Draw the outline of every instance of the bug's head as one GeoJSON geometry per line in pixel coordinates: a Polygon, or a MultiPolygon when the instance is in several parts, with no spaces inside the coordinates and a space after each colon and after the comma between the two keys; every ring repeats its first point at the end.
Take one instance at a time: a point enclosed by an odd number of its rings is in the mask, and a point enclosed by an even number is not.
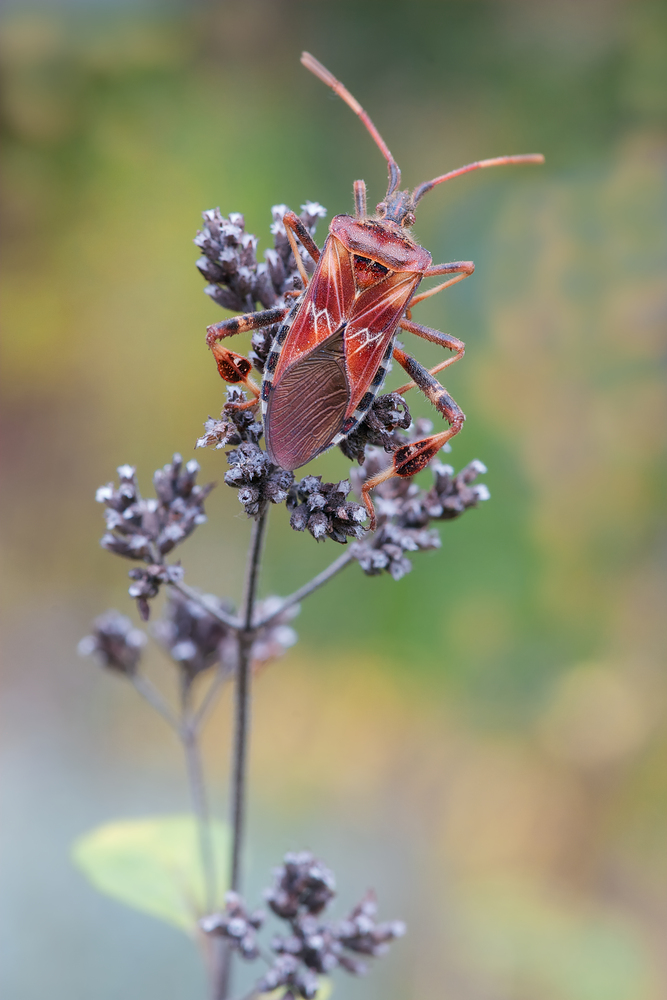
{"type": "MultiPolygon", "coordinates": [[[[397,164],[382,137],[361,105],[333,75],[309,53],[303,52],[301,59],[302,64],[340,96],[361,120],[387,161],[389,179],[386,196],[377,206],[378,217],[382,220],[395,223],[405,228],[412,226],[415,220],[415,206],[423,196],[435,186],[454,177],[482,168],[510,164],[544,163],[544,157],[540,154],[527,154],[499,157],[477,161],[422,183],[412,192],[398,190],[402,178],[397,164]]],[[[355,200],[358,219],[366,216],[366,190],[363,181],[356,181],[355,186],[355,200]]]]}
{"type": "Polygon", "coordinates": [[[415,205],[412,191],[388,191],[387,195],[376,207],[378,216],[381,220],[397,223],[406,229],[415,224],[415,205]]]}

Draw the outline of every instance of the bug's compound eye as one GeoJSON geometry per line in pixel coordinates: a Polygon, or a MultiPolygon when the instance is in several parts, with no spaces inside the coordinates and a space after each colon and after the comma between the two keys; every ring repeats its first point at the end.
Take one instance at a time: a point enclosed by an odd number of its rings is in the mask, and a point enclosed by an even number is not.
{"type": "Polygon", "coordinates": [[[384,201],[376,205],[376,210],[381,217],[385,217],[387,213],[387,203],[384,201]]]}
{"type": "Polygon", "coordinates": [[[404,227],[409,228],[415,224],[415,214],[412,212],[408,212],[402,220],[401,225],[404,227]]]}

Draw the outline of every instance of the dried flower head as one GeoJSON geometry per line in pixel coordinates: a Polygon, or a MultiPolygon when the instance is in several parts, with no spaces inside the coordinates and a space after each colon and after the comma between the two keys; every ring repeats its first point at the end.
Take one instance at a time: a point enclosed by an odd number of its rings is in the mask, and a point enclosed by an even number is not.
{"type": "Polygon", "coordinates": [[[124,465],[117,469],[120,481],[118,488],[111,483],[99,488],[96,494],[97,501],[105,505],[107,532],[101,540],[102,547],[123,557],[155,561],[157,557],[166,554],[183,541],[201,524],[205,522],[204,501],[215,485],[197,486],[196,481],[199,465],[194,459],[184,465],[180,455],[175,454],[171,463],[156,471],[153,480],[157,497],[144,499],[139,494],[134,466],[124,465]]]}
{"type": "Polygon", "coordinates": [[[196,441],[196,448],[211,447],[219,450],[229,445],[237,446],[244,442],[256,444],[260,441],[263,434],[263,427],[261,422],[256,421],[254,412],[251,408],[242,409],[237,405],[246,401],[245,392],[231,385],[227,390],[227,401],[223,409],[219,420],[209,417],[204,425],[206,433],[196,441]]]}
{"type": "Polygon", "coordinates": [[[181,581],[184,575],[182,567],[178,564],[170,566],[159,564],[151,564],[144,568],[136,568],[129,571],[128,576],[135,581],[128,589],[128,594],[136,600],[139,613],[143,621],[147,621],[150,616],[150,600],[157,596],[162,585],[166,583],[177,583],[181,581]]]}
{"type": "MultiPolygon", "coordinates": [[[[435,481],[429,490],[422,489],[412,479],[395,477],[386,481],[376,488],[374,498],[377,515],[377,528],[374,535],[354,543],[352,552],[366,575],[377,575],[387,571],[397,581],[412,569],[412,563],[405,553],[437,549],[441,544],[438,532],[428,527],[432,521],[453,519],[490,496],[486,485],[473,483],[477,476],[486,472],[485,466],[475,459],[456,475],[452,467],[436,460],[429,464],[435,481]]],[[[379,448],[367,447],[364,464],[350,473],[356,491],[360,492],[363,482],[381,470],[387,462],[379,448]]],[[[408,441],[430,433],[432,426],[429,421],[417,421],[407,436],[408,441]]]]}
{"type": "Polygon", "coordinates": [[[256,992],[262,994],[285,986],[286,990],[282,995],[281,1000],[295,1000],[298,996],[308,1000],[313,1000],[317,995],[320,983],[318,975],[302,965],[296,956],[289,954],[278,954],[271,967],[256,984],[256,992]]]}
{"type": "Polygon", "coordinates": [[[145,633],[135,627],[129,618],[114,610],[109,610],[94,620],[92,633],[79,642],[78,651],[81,656],[94,655],[104,667],[132,677],[136,672],[143,648],[147,641],[145,633]]]}
{"type": "Polygon", "coordinates": [[[361,523],[367,519],[367,513],[364,506],[347,500],[352,484],[347,480],[343,480],[336,484],[330,483],[322,483],[321,477],[311,475],[304,478],[290,489],[287,506],[292,512],[290,524],[297,531],[308,529],[315,539],[319,541],[328,537],[337,542],[345,544],[348,538],[360,539],[365,534],[361,523]]]}
{"type": "Polygon", "coordinates": [[[359,953],[377,958],[386,953],[390,942],[405,933],[405,925],[399,921],[377,924],[375,920],[376,906],[374,893],[369,892],[344,921],[326,922],[321,915],[336,894],[333,873],[308,852],[285,855],[284,865],[274,871],[275,885],[264,895],[275,915],[289,924],[289,933],[275,936],[270,945],[276,956],[272,966],[257,984],[258,992],[284,987],[287,991],[284,996],[311,998],[316,996],[320,976],[340,966],[352,974],[363,974],[366,966],[354,956],[359,953]]]}
{"type": "MultiPolygon", "coordinates": [[[[407,930],[404,921],[394,921],[377,924],[375,920],[377,905],[375,893],[370,889],[363,899],[351,912],[347,919],[336,925],[336,935],[342,946],[351,951],[375,957],[379,957],[387,953],[390,942],[404,935],[407,930]]],[[[354,972],[364,971],[355,967],[354,972]]]]}
{"type": "Polygon", "coordinates": [[[238,448],[227,453],[227,461],[231,467],[225,475],[224,480],[226,484],[239,490],[238,497],[249,517],[257,517],[267,502],[280,505],[287,497],[289,489],[294,479],[293,474],[272,464],[266,453],[256,444],[248,441],[240,444],[238,448]]]}
{"type": "Polygon", "coordinates": [[[405,443],[405,437],[396,431],[408,428],[411,424],[411,415],[403,396],[394,392],[377,396],[364,418],[353,432],[338,446],[346,457],[361,464],[365,461],[367,445],[382,447],[387,452],[392,452],[405,443]]]}
{"type": "MultiPolygon", "coordinates": [[[[236,633],[196,601],[182,595],[178,592],[172,592],[169,597],[163,615],[152,627],[153,634],[177,664],[189,683],[199,674],[220,662],[231,672],[235,667],[237,647],[236,633]]],[[[212,595],[204,595],[207,605],[228,613],[233,612],[233,606],[228,602],[222,602],[212,595]]]]}
{"type": "Polygon", "coordinates": [[[335,895],[335,879],[332,872],[309,852],[286,853],[283,864],[274,870],[274,886],[265,892],[265,899],[275,914],[282,918],[292,919],[300,914],[319,914],[328,904],[335,895]]]}
{"type": "MultiPolygon", "coordinates": [[[[284,294],[295,288],[295,277],[300,288],[300,278],[282,220],[288,206],[276,205],[271,210],[273,218],[271,229],[274,239],[274,247],[264,252],[264,263],[258,263],[256,255],[258,240],[254,235],[245,232],[244,216],[232,212],[228,218],[221,215],[219,208],[203,212],[204,227],[197,235],[194,241],[204,254],[197,262],[198,269],[209,282],[204,291],[222,307],[239,312],[252,312],[259,303],[264,309],[285,305],[284,294]]],[[[326,210],[316,202],[307,202],[303,205],[300,217],[313,236],[318,220],[326,215],[326,210]]],[[[312,272],[314,264],[304,250],[301,256],[307,269],[312,272]]],[[[253,344],[253,348],[262,352],[262,344],[253,344]]],[[[263,331],[271,340],[272,333],[263,331]]]]}
{"type": "Polygon", "coordinates": [[[206,934],[225,938],[231,945],[244,959],[253,960],[259,956],[260,952],[256,937],[256,933],[261,927],[265,919],[265,913],[260,910],[249,912],[243,900],[236,892],[228,891],[225,897],[225,907],[224,911],[207,916],[200,920],[200,926],[206,934]]]}

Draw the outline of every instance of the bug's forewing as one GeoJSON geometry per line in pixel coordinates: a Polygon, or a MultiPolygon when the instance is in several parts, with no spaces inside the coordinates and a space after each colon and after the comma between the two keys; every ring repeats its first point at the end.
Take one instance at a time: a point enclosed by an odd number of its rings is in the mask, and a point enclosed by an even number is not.
{"type": "Polygon", "coordinates": [[[354,302],[355,285],[349,252],[334,237],[329,237],[281,351],[268,401],[265,422],[267,452],[273,462],[288,470],[299,468],[328,446],[341,429],[347,412],[350,394],[345,364],[343,326],[354,302]]]}
{"type": "Polygon", "coordinates": [[[367,288],[367,258],[360,266],[363,280],[355,281],[355,258],[336,237],[330,235],[283,345],[274,373],[265,416],[266,447],[272,461],[289,471],[299,468],[328,447],[364,398],[373,401],[369,389],[409,299],[422,276],[412,271],[390,273],[367,288]]]}
{"type": "Polygon", "coordinates": [[[345,332],[345,349],[346,367],[351,390],[346,416],[350,416],[364,396],[382,360],[383,356],[401,318],[408,300],[421,280],[421,275],[414,272],[396,272],[387,276],[372,287],[358,294],[351,309],[345,332]]]}
{"type": "Polygon", "coordinates": [[[329,337],[338,331],[349,315],[355,300],[355,285],[350,254],[336,238],[330,236],[325,243],[320,259],[306,291],[283,347],[274,376],[274,389],[278,386],[284,372],[329,337]]]}

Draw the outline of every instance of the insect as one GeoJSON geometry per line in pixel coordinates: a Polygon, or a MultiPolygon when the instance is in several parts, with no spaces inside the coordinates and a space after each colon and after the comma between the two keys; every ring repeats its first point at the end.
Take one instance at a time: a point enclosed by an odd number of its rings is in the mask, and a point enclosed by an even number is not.
{"type": "Polygon", "coordinates": [[[388,163],[388,188],[374,215],[368,215],[365,181],[354,181],[355,215],[334,216],[322,251],[318,248],[303,222],[290,210],[282,218],[304,286],[287,306],[238,316],[208,327],[207,341],[225,381],[244,384],[253,395],[244,406],[262,406],[267,452],[273,463],[293,472],[350,434],[365,417],[383,383],[392,358],[404,369],[410,380],[395,391],[402,394],[417,386],[447,421],[448,428],[396,449],[387,468],[364,483],[362,495],[370,517],[370,531],[377,524],[369,490],[392,476],[410,477],[422,470],[463,426],[464,413],[435,376],[464,355],[465,344],[456,338],[412,321],[411,310],[417,304],[473,274],[472,261],[458,261],[432,266],[432,256],[409,235],[419,200],[436,185],[478,169],[507,164],[544,163],[542,154],[505,156],[473,162],[423,183],[411,191],[399,189],[402,175],[390,151],[366,112],[346,89],[314,56],[304,52],[300,62],[333,90],[358,115],[388,163]],[[281,323],[267,356],[261,388],[250,379],[251,361],[219,344],[226,336],[281,323]],[[429,371],[395,342],[399,329],[437,344],[453,353],[429,371]],[[415,295],[423,278],[449,276],[446,281],[415,295]],[[300,254],[297,240],[315,263],[314,273],[309,277],[300,254]]]}

